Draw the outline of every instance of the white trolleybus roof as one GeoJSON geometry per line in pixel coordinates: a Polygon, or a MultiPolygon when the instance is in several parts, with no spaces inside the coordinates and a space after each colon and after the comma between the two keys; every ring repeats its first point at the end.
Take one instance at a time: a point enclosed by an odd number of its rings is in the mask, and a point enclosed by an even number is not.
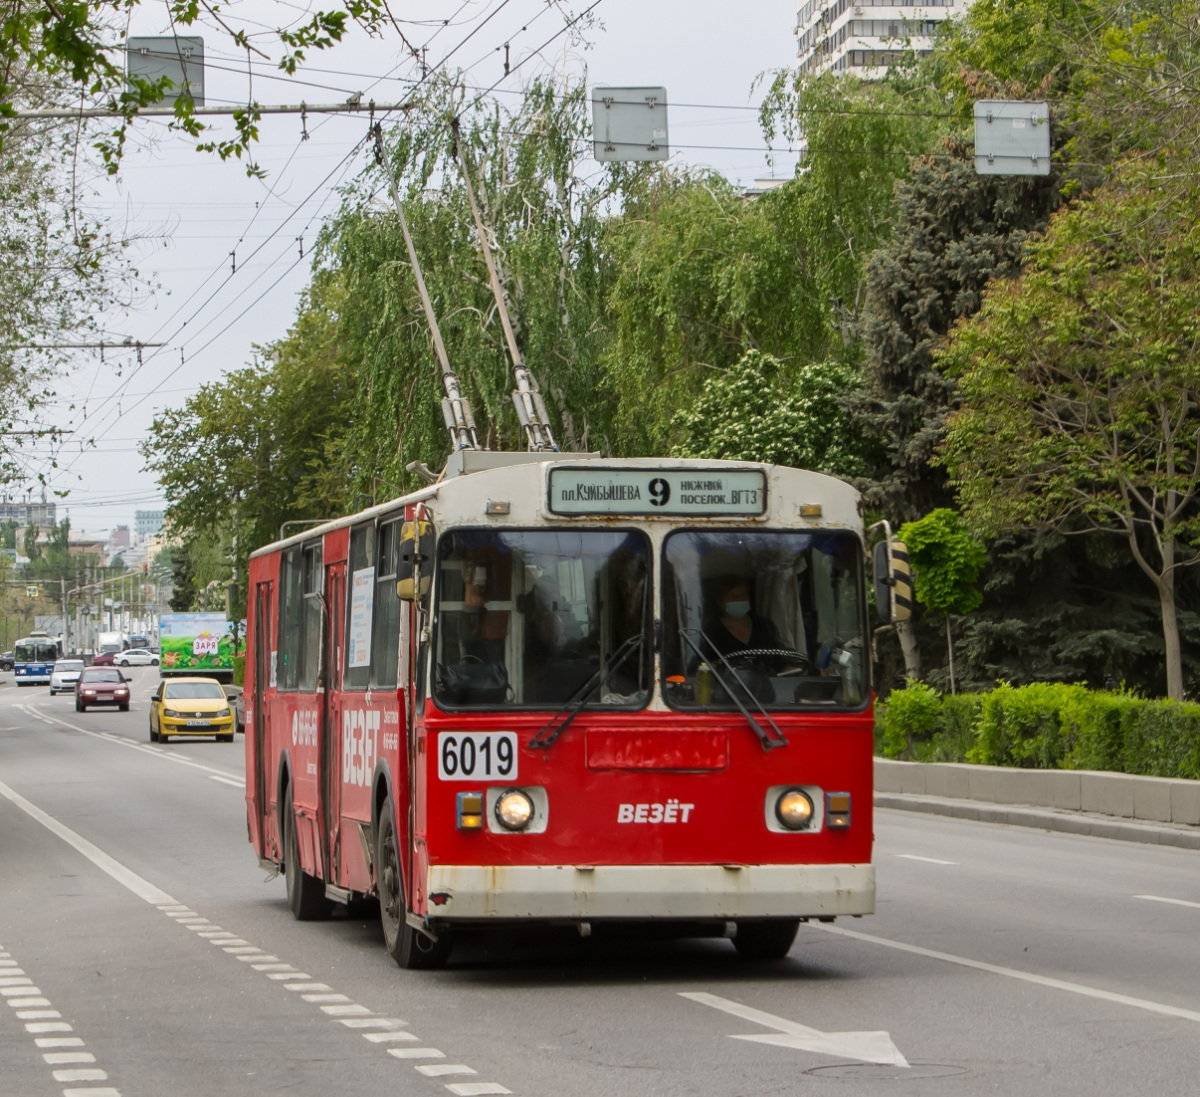
{"type": "Polygon", "coordinates": [[[463,526],[536,527],[588,524],[718,525],[857,530],[861,527],[861,496],[852,486],[831,476],[778,465],[750,462],[663,458],[604,459],[594,454],[463,450],[453,454],[441,479],[425,488],[357,513],[300,532],[255,551],[255,556],[304,543],[341,528],[391,517],[413,503],[425,503],[429,518],[439,530],[463,526]]]}

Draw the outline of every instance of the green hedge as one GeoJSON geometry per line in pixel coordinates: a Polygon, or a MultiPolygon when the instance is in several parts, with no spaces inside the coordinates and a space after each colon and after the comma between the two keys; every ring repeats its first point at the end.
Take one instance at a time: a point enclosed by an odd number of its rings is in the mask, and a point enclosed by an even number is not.
{"type": "Polygon", "coordinates": [[[242,654],[232,656],[233,680],[234,685],[241,687],[244,686],[246,655],[242,654]]]}
{"type": "Polygon", "coordinates": [[[1018,687],[1002,684],[986,694],[943,695],[923,684],[914,681],[876,708],[876,750],[885,757],[930,762],[951,761],[1021,767],[1106,770],[1156,776],[1200,779],[1200,704],[1141,698],[1131,693],[1094,691],[1080,685],[1046,683],[1018,687]]]}

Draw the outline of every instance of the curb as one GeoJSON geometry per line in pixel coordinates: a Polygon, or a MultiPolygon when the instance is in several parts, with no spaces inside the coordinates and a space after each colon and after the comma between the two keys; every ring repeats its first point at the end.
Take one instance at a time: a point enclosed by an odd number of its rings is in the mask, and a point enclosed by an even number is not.
{"type": "Polygon", "coordinates": [[[1195,850],[1200,850],[1200,827],[1156,825],[1096,816],[1084,813],[1043,810],[1017,805],[991,804],[937,797],[886,793],[875,793],[874,807],[937,815],[983,822],[1017,826],[1131,842],[1195,850]]]}

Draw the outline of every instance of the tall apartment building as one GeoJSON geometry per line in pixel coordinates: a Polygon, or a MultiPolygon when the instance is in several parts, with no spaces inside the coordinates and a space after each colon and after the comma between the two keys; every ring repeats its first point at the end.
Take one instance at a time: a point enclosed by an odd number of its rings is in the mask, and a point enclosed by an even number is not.
{"type": "Polygon", "coordinates": [[[165,518],[165,510],[135,510],[135,534],[140,535],[149,535],[158,533],[163,530],[165,518]]]}
{"type": "Polygon", "coordinates": [[[818,75],[827,72],[854,75],[864,79],[878,79],[909,50],[923,56],[932,49],[932,37],[938,24],[965,9],[971,0],[797,0],[798,17],[796,27],[798,72],[818,75]]]}
{"type": "Polygon", "coordinates": [[[16,520],[21,527],[33,525],[38,527],[47,528],[56,524],[56,503],[43,501],[39,502],[12,502],[5,500],[0,502],[0,521],[16,520]]]}

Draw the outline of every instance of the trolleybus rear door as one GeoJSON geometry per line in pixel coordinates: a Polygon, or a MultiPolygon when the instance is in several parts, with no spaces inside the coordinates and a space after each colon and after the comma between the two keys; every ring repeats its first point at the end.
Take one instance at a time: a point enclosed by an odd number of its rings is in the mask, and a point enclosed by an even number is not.
{"type": "Polygon", "coordinates": [[[255,807],[257,815],[258,845],[257,851],[260,857],[268,857],[267,826],[271,814],[267,800],[266,763],[268,712],[265,697],[270,671],[270,646],[274,634],[271,625],[272,584],[268,582],[256,585],[254,612],[254,684],[249,733],[252,737],[254,773],[255,807]]]}
{"type": "Polygon", "coordinates": [[[341,885],[343,875],[340,820],[342,775],[339,762],[341,753],[338,747],[341,737],[338,733],[341,715],[338,700],[341,683],[341,657],[345,563],[337,563],[326,566],[324,618],[319,684],[324,687],[319,699],[320,707],[319,719],[322,821],[330,869],[329,881],[341,885]]]}

